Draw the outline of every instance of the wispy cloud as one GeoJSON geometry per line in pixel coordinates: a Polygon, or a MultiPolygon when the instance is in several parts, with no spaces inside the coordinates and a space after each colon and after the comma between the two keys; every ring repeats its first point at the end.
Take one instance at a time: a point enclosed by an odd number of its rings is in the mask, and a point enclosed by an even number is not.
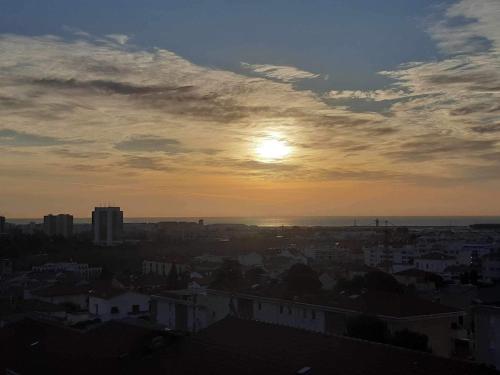
{"type": "Polygon", "coordinates": [[[262,75],[268,78],[279,80],[285,82],[294,82],[299,80],[319,78],[321,74],[316,74],[308,71],[302,70],[292,66],[275,65],[267,64],[251,64],[243,62],[240,64],[246,69],[250,70],[254,72],[262,75]]]}

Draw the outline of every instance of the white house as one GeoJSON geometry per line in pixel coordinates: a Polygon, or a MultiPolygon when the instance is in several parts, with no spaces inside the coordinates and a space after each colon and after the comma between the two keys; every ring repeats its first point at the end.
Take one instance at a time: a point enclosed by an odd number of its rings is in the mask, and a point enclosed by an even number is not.
{"type": "Polygon", "coordinates": [[[449,267],[457,264],[456,258],[437,252],[433,252],[421,256],[415,259],[415,268],[428,272],[431,272],[439,274],[444,274],[445,269],[449,267]]]}
{"type": "Polygon", "coordinates": [[[151,313],[156,322],[162,324],[171,329],[184,331],[195,332],[207,327],[209,324],[214,322],[214,314],[209,311],[208,307],[197,302],[198,296],[197,292],[192,292],[188,290],[183,290],[179,291],[172,291],[166,292],[160,295],[156,295],[152,296],[151,305],[151,313]]]}
{"type": "Polygon", "coordinates": [[[116,319],[121,319],[127,317],[137,317],[147,315],[149,315],[150,296],[124,289],[114,288],[102,288],[90,291],[89,297],[88,312],[105,321],[116,319]]]}

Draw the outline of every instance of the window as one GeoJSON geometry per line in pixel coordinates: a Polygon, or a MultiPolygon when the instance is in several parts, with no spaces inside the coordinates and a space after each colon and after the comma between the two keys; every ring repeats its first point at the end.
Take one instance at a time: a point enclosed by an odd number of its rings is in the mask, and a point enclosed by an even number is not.
{"type": "Polygon", "coordinates": [[[289,305],[288,310],[288,314],[291,315],[292,313],[292,309],[289,305]]]}
{"type": "Polygon", "coordinates": [[[305,308],[303,311],[303,318],[307,318],[307,311],[305,308]]]}
{"type": "Polygon", "coordinates": [[[280,314],[283,314],[283,305],[280,305],[280,314]]]}
{"type": "Polygon", "coordinates": [[[111,306],[111,314],[118,314],[119,312],[119,310],[117,306],[113,306],[112,308],[111,306]]]}
{"type": "Polygon", "coordinates": [[[316,313],[313,309],[311,313],[313,321],[315,318],[316,320],[316,313]]]}
{"type": "Polygon", "coordinates": [[[136,304],[134,305],[132,305],[132,313],[135,314],[139,313],[140,311],[140,306],[136,304]]]}
{"type": "Polygon", "coordinates": [[[262,310],[262,305],[259,301],[258,305],[258,309],[259,311],[262,310]]]}

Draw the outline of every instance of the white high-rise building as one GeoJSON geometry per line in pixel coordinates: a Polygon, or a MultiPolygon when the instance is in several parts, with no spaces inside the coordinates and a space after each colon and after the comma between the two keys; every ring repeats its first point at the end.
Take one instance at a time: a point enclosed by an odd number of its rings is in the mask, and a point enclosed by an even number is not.
{"type": "Polygon", "coordinates": [[[92,213],[92,222],[94,241],[95,244],[105,246],[110,246],[122,243],[123,231],[123,211],[120,210],[120,207],[96,207],[92,213]]]}

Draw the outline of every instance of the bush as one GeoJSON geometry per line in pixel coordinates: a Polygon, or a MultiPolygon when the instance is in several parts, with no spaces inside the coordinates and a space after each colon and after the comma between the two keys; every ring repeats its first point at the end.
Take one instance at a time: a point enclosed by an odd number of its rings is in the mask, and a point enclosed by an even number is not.
{"type": "Polygon", "coordinates": [[[387,343],[390,339],[390,333],[386,323],[382,320],[376,317],[368,315],[360,315],[348,318],[346,329],[346,334],[351,337],[382,343],[387,343]]]}
{"type": "Polygon", "coordinates": [[[428,336],[415,332],[405,329],[406,330],[396,331],[391,340],[391,344],[396,346],[403,347],[409,349],[426,352],[431,352],[431,351],[428,345],[428,336]]]}

